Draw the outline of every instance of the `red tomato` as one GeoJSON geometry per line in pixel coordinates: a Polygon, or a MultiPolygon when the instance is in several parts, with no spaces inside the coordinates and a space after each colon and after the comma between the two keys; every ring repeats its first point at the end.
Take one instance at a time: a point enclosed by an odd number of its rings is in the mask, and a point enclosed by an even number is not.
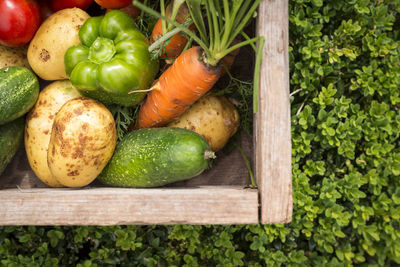
{"type": "Polygon", "coordinates": [[[101,6],[105,8],[114,9],[118,9],[126,6],[132,3],[132,0],[95,0],[96,3],[101,6]]]}
{"type": "Polygon", "coordinates": [[[41,21],[41,12],[38,3],[34,0],[0,0],[0,44],[7,46],[21,46],[27,44],[33,37],[40,25],[41,21]]]}
{"type": "Polygon", "coordinates": [[[93,0],[51,0],[51,7],[53,11],[58,11],[62,9],[71,8],[76,7],[84,10],[86,9],[92,4],[93,0]]]}

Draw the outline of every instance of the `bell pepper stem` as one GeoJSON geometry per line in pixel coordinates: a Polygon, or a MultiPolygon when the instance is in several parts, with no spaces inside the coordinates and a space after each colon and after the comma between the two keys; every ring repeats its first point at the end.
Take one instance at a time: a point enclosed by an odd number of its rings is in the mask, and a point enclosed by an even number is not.
{"type": "Polygon", "coordinates": [[[93,43],[89,50],[89,60],[90,60],[95,63],[99,64],[105,62],[107,62],[112,59],[116,51],[113,41],[109,39],[101,37],[97,37],[97,38],[93,43]]]}

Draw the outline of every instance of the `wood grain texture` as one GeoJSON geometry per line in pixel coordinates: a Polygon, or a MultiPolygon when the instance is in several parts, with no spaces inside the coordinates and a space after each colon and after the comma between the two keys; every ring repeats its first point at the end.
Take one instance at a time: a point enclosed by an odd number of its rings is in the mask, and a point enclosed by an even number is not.
{"type": "Polygon", "coordinates": [[[8,189],[0,190],[0,225],[117,225],[140,224],[258,224],[258,191],[239,187],[215,186],[215,187],[148,189],[100,188],[66,189],[49,189],[41,188],[19,189],[8,189]]]}
{"type": "Polygon", "coordinates": [[[255,171],[259,187],[261,204],[261,224],[280,223],[286,223],[291,221],[293,204],[292,203],[291,151],[290,107],[289,96],[289,71],[288,48],[288,0],[263,0],[259,7],[259,14],[257,22],[257,35],[264,36],[266,41],[263,53],[259,95],[259,110],[255,116],[254,140],[255,166],[255,171]]]}

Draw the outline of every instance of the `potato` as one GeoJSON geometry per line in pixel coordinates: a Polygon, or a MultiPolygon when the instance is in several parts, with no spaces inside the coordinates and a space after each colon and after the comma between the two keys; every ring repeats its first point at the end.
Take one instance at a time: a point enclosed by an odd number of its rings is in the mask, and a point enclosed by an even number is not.
{"type": "Polygon", "coordinates": [[[101,172],[111,158],[115,149],[117,137],[115,121],[110,111],[102,104],[90,98],[81,97],[71,100],[64,104],[57,114],[53,125],[48,152],[48,164],[51,172],[58,181],[62,184],[69,187],[80,187],[85,186],[92,182],[101,172]]]}
{"type": "Polygon", "coordinates": [[[90,16],[84,11],[78,8],[70,8],[68,9],[63,9],[53,14],[42,23],[29,45],[28,52],[28,61],[34,72],[40,77],[45,80],[58,80],[67,79],[64,63],[64,55],[66,51],[70,46],[80,44],[78,33],[80,28],[83,24],[90,16]]]}
{"type": "Polygon", "coordinates": [[[29,164],[36,175],[43,182],[52,187],[62,187],[62,185],[55,179],[51,173],[47,163],[47,154],[53,122],[56,114],[63,104],[72,99],[81,96],[79,92],[73,87],[69,80],[65,80],[61,81],[56,81],[50,84],[41,91],[35,105],[28,114],[25,125],[25,136],[24,134],[25,147],[29,164]]]}
{"type": "Polygon", "coordinates": [[[0,45],[0,69],[9,66],[22,66],[30,69],[30,66],[27,59],[27,50],[28,46],[16,47],[8,47],[0,45]]]}
{"type": "Polygon", "coordinates": [[[239,126],[239,115],[237,110],[233,104],[224,96],[215,96],[207,95],[202,97],[185,112],[179,117],[167,125],[169,127],[176,127],[188,129],[198,133],[204,137],[210,145],[211,149],[215,152],[223,148],[231,137],[235,134],[239,126]]]}

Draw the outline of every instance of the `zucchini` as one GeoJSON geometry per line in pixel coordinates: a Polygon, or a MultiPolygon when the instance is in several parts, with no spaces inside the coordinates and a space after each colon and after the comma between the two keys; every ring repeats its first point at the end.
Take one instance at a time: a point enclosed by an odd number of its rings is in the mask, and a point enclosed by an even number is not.
{"type": "Polygon", "coordinates": [[[142,129],[130,132],[118,143],[113,156],[97,179],[105,185],[123,187],[156,187],[191,178],[200,174],[210,165],[210,159],[215,157],[209,145],[203,137],[192,131],[179,128],[154,128],[142,129]]]}
{"type": "Polygon", "coordinates": [[[24,118],[22,117],[6,124],[0,126],[0,176],[17,151],[23,139],[24,129],[24,118]]]}
{"type": "Polygon", "coordinates": [[[0,69],[0,125],[7,123],[20,117],[27,113],[33,106],[38,98],[39,90],[39,81],[35,74],[30,70],[21,66],[11,66],[0,69]]]}

